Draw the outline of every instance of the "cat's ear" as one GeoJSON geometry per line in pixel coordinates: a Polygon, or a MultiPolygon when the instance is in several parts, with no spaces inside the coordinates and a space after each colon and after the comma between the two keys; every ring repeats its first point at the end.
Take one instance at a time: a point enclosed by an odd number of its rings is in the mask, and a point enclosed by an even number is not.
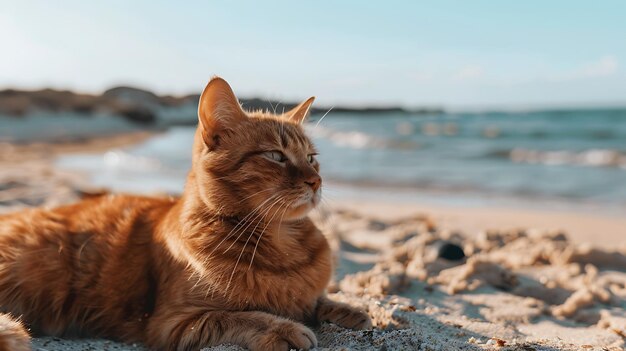
{"type": "Polygon", "coordinates": [[[205,144],[210,148],[215,147],[219,139],[219,134],[230,129],[247,118],[246,114],[241,108],[239,102],[228,83],[224,79],[217,77],[213,77],[209,82],[201,94],[198,108],[199,124],[205,144]]]}
{"type": "Polygon", "coordinates": [[[316,97],[311,97],[298,105],[288,112],[284,113],[284,117],[292,121],[292,122],[300,124],[308,117],[310,108],[316,97]]]}

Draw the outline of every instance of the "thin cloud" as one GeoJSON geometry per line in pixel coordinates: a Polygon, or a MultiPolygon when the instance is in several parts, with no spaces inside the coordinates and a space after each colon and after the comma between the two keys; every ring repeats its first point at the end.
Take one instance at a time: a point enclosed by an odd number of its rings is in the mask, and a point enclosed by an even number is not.
{"type": "Polygon", "coordinates": [[[470,80],[482,77],[484,76],[484,70],[481,66],[473,65],[469,65],[462,68],[454,75],[454,79],[459,80],[470,80]]]}
{"type": "Polygon", "coordinates": [[[588,65],[580,72],[582,76],[587,77],[597,77],[608,76],[612,75],[617,72],[619,65],[618,60],[613,56],[605,56],[598,60],[598,61],[588,65]]]}
{"type": "Polygon", "coordinates": [[[409,75],[414,81],[419,82],[428,82],[432,81],[435,75],[434,72],[432,72],[423,70],[421,71],[416,71],[409,75]]]}
{"type": "Polygon", "coordinates": [[[587,63],[572,71],[553,75],[548,77],[548,80],[557,82],[577,80],[591,78],[607,77],[616,74],[619,68],[619,61],[614,55],[607,55],[593,62],[587,63]]]}

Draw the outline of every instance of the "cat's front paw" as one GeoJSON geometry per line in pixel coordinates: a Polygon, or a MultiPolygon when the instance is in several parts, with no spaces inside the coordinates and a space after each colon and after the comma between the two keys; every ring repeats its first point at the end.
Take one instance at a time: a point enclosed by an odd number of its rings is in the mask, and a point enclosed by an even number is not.
{"type": "Polygon", "coordinates": [[[317,340],[315,335],[310,329],[299,323],[286,320],[274,323],[259,339],[251,348],[251,350],[287,351],[291,349],[306,350],[317,346],[317,340]]]}
{"type": "Polygon", "coordinates": [[[368,314],[351,306],[343,304],[338,304],[327,316],[328,321],[343,327],[355,330],[367,330],[372,328],[372,322],[368,314]]]}

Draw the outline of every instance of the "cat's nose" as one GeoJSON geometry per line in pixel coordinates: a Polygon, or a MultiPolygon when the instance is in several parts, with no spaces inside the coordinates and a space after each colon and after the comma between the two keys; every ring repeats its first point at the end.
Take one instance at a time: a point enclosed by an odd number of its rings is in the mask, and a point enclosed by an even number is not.
{"type": "Polygon", "coordinates": [[[320,188],[321,184],[321,178],[318,174],[310,176],[308,179],[307,178],[304,182],[311,187],[314,192],[315,192],[320,188]]]}

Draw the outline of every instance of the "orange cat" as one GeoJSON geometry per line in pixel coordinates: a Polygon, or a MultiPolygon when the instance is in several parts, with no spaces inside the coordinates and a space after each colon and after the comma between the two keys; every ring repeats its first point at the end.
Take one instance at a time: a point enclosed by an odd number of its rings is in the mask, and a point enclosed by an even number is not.
{"type": "MultiPolygon", "coordinates": [[[[350,328],[368,328],[372,325],[367,314],[347,305],[330,301],[323,295],[331,274],[331,255],[327,241],[306,215],[320,200],[321,182],[315,148],[300,126],[314,98],[281,115],[243,111],[229,85],[220,78],[213,78],[200,97],[199,122],[193,148],[193,163],[182,197],[178,199],[153,198],[124,195],[108,195],[53,209],[34,209],[0,216],[0,306],[3,312],[19,317],[34,334],[94,336],[130,342],[141,342],[156,350],[194,350],[222,343],[234,343],[253,350],[307,349],[317,345],[316,336],[305,324],[312,325],[320,321],[329,321],[350,328]]],[[[7,315],[0,315],[0,349],[25,350],[30,348],[27,333],[7,315]]]]}

